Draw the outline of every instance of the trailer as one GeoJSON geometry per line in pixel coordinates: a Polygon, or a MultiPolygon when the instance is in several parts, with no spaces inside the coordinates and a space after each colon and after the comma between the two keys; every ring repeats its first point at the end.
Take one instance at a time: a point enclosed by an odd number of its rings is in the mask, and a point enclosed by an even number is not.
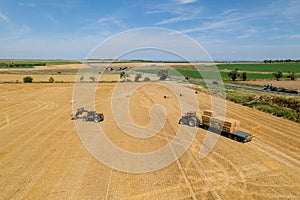
{"type": "Polygon", "coordinates": [[[205,110],[201,116],[202,117],[198,117],[195,112],[192,111],[187,113],[183,116],[180,118],[179,123],[183,125],[194,126],[208,130],[208,129],[213,132],[218,133],[219,133],[223,136],[227,137],[236,141],[243,142],[247,142],[251,141],[254,136],[260,131],[260,127],[253,127],[249,133],[244,131],[238,130],[240,123],[238,120],[229,118],[225,118],[220,116],[216,116],[214,112],[209,110],[205,110]]]}

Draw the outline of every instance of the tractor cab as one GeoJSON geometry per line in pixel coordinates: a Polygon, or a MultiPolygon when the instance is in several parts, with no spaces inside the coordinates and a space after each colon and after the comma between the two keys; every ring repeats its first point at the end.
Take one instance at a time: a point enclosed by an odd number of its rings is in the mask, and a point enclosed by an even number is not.
{"type": "Polygon", "coordinates": [[[90,111],[87,113],[87,117],[90,118],[94,118],[96,116],[96,112],[94,111],[90,111]]]}
{"type": "Polygon", "coordinates": [[[186,114],[187,117],[196,117],[196,112],[192,111],[188,112],[186,114]]]}
{"type": "Polygon", "coordinates": [[[200,121],[199,116],[198,118],[195,111],[189,111],[191,112],[187,112],[184,116],[183,115],[179,121],[179,124],[184,124],[192,127],[196,126],[199,127],[200,125],[200,121]]]}

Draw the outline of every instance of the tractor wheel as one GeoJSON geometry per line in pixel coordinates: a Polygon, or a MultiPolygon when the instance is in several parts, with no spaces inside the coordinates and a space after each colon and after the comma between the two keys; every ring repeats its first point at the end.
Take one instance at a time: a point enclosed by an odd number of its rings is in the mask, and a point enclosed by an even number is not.
{"type": "Polygon", "coordinates": [[[83,116],[82,121],[86,122],[88,120],[86,119],[88,118],[84,117],[83,116]]]}
{"type": "Polygon", "coordinates": [[[95,118],[94,120],[97,124],[98,122],[99,124],[100,120],[99,118],[95,118]]]}
{"type": "Polygon", "coordinates": [[[183,122],[181,118],[179,121],[179,125],[180,123],[182,126],[183,122]]]}
{"type": "Polygon", "coordinates": [[[195,125],[195,121],[191,119],[188,121],[188,125],[192,127],[196,126],[195,125]]]}

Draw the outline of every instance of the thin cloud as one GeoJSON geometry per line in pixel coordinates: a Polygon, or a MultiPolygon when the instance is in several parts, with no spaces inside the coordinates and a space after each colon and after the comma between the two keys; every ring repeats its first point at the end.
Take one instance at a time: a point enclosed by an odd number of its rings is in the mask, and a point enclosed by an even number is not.
{"type": "Polygon", "coordinates": [[[172,4],[166,3],[168,4],[162,4],[153,6],[150,11],[146,12],[146,14],[151,14],[164,13],[168,14],[175,15],[174,17],[162,19],[154,24],[155,25],[164,25],[177,23],[185,21],[193,20],[203,18],[202,16],[201,18],[201,13],[203,12],[204,8],[200,6],[194,7],[187,6],[183,6],[176,4],[172,4]]]}
{"type": "Polygon", "coordinates": [[[162,25],[176,23],[185,21],[194,19],[194,17],[190,16],[178,16],[180,17],[176,17],[162,20],[162,21],[156,23],[155,25],[162,25]]]}
{"type": "Polygon", "coordinates": [[[116,17],[112,16],[104,16],[106,17],[102,17],[95,20],[88,20],[88,23],[87,23],[83,26],[81,28],[82,31],[96,31],[98,35],[99,34],[106,36],[108,36],[115,32],[117,30],[122,30],[127,28],[126,24],[120,19],[116,17]]]}
{"type": "Polygon", "coordinates": [[[52,16],[52,15],[49,14],[47,15],[46,16],[51,23],[55,25],[59,24],[60,22],[60,21],[52,16]]]}
{"type": "Polygon", "coordinates": [[[16,28],[12,31],[12,35],[19,36],[24,35],[30,32],[31,31],[30,27],[25,24],[21,25],[20,27],[16,28]]]}
{"type": "Polygon", "coordinates": [[[237,39],[244,39],[249,38],[255,34],[257,32],[256,29],[249,29],[247,32],[242,35],[237,36],[237,39]]]}
{"type": "Polygon", "coordinates": [[[234,14],[238,12],[238,9],[229,9],[224,11],[220,14],[223,15],[227,15],[234,14]]]}
{"type": "Polygon", "coordinates": [[[242,17],[237,17],[239,18],[234,18],[220,21],[208,23],[201,25],[200,24],[198,28],[193,28],[189,29],[181,30],[182,33],[188,33],[204,31],[212,30],[220,28],[228,27],[228,26],[232,25],[232,23],[236,22],[244,18],[242,17]]]}
{"type": "Polygon", "coordinates": [[[9,19],[1,10],[0,13],[0,19],[5,22],[8,22],[9,20],[9,19]]]}
{"type": "Polygon", "coordinates": [[[35,7],[38,6],[34,3],[28,3],[18,2],[18,5],[24,7],[35,7]]]}
{"type": "Polygon", "coordinates": [[[182,4],[187,4],[196,2],[198,0],[176,0],[177,3],[182,4]]]}
{"type": "Polygon", "coordinates": [[[97,20],[97,23],[100,24],[107,24],[111,23],[116,24],[120,23],[120,21],[114,17],[110,16],[108,17],[104,17],[97,20]]]}
{"type": "Polygon", "coordinates": [[[271,38],[274,39],[300,39],[300,34],[287,34],[283,35],[281,35],[271,38]]]}
{"type": "Polygon", "coordinates": [[[150,14],[165,13],[176,15],[182,15],[186,16],[191,15],[196,16],[194,15],[198,14],[203,11],[203,7],[201,6],[194,7],[187,5],[180,5],[172,3],[163,3],[159,4],[151,5],[152,6],[148,7],[149,11],[146,12],[146,14],[150,14]]]}
{"type": "Polygon", "coordinates": [[[119,27],[120,27],[124,28],[125,26],[125,25],[119,18],[112,16],[107,16],[109,17],[104,17],[100,18],[96,21],[97,25],[105,27],[110,27],[112,25],[119,27]]]}

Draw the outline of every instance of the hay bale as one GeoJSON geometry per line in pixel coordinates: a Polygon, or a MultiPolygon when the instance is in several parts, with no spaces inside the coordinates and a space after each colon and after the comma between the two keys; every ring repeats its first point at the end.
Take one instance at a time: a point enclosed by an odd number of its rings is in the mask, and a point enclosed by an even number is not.
{"type": "Polygon", "coordinates": [[[209,110],[204,110],[203,112],[203,116],[204,115],[212,117],[215,115],[213,111],[209,110]]]}
{"type": "Polygon", "coordinates": [[[211,118],[211,125],[215,128],[219,128],[217,129],[221,128],[221,127],[223,123],[223,127],[222,130],[226,132],[233,132],[237,130],[240,122],[237,120],[229,118],[225,118],[225,119],[219,116],[211,118]]]}

